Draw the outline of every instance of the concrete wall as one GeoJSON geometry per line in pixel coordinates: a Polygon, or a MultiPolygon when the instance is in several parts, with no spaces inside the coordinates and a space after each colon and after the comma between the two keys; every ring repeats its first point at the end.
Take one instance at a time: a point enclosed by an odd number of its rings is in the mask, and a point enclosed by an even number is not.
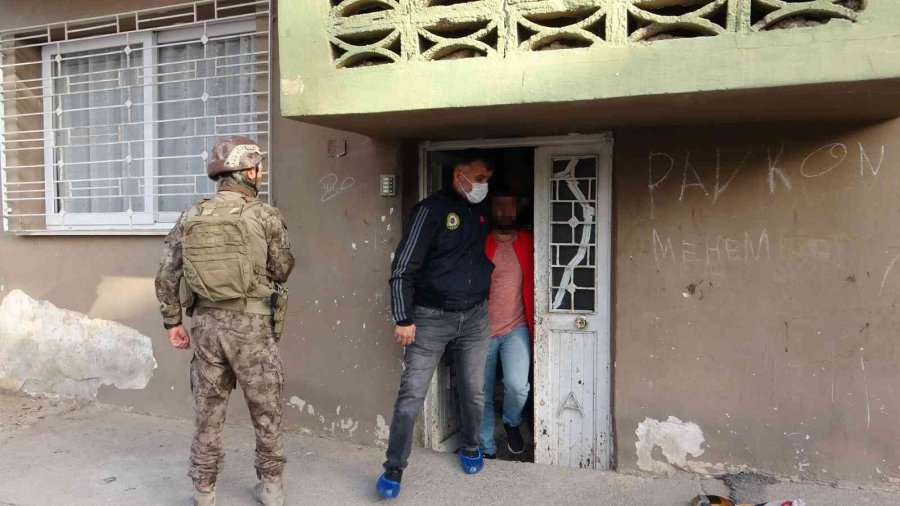
{"type": "Polygon", "coordinates": [[[469,107],[597,101],[602,103],[627,98],[792,86],[819,83],[844,83],[848,89],[860,81],[900,78],[900,62],[897,58],[899,3],[820,0],[803,2],[626,0],[532,1],[493,0],[445,2],[386,2],[376,3],[281,0],[282,23],[278,34],[285,48],[282,61],[285,82],[282,113],[332,123],[342,116],[397,111],[424,118],[469,107]],[[343,68],[365,58],[388,63],[370,66],[343,68]],[[796,16],[802,20],[779,25],[776,19],[796,16]],[[827,25],[814,26],[821,17],[834,17],[827,25]],[[772,13],[764,4],[779,5],[772,13]]]}
{"type": "MultiPolygon", "coordinates": [[[[615,138],[614,395],[619,469],[665,472],[678,468],[704,472],[750,469],[822,481],[889,483],[900,478],[896,416],[899,409],[895,301],[900,292],[900,242],[893,237],[898,209],[894,200],[900,185],[900,149],[892,141],[900,132],[900,120],[879,124],[796,124],[638,129],[618,130],[615,138]]],[[[392,342],[386,288],[390,256],[400,236],[401,202],[377,196],[377,175],[382,172],[414,174],[415,144],[398,145],[279,118],[273,124],[274,197],[287,219],[298,264],[290,283],[292,297],[288,330],[281,348],[286,369],[286,426],[364,443],[379,443],[385,438],[400,367],[400,352],[392,342]],[[331,160],[325,153],[328,140],[348,140],[347,156],[331,160]],[[345,191],[329,192],[331,183],[345,191]]],[[[126,325],[151,338],[158,367],[146,388],[133,391],[103,386],[98,399],[144,411],[190,417],[187,369],[190,354],[169,348],[157,314],[152,285],[162,238],[132,237],[19,237],[3,232],[0,236],[0,300],[16,289],[59,306],[126,325]]],[[[79,17],[102,14],[97,2],[57,5],[7,0],[0,8],[17,16],[3,18],[3,27],[79,17]]],[[[413,180],[404,185],[405,206],[415,198],[413,180]]],[[[236,415],[244,414],[243,403],[235,398],[236,415]]]]}
{"type": "MultiPolygon", "coordinates": [[[[273,107],[272,171],[274,199],[286,218],[297,264],[289,283],[291,298],[287,328],[281,347],[286,376],[286,427],[371,444],[380,443],[384,436],[399,378],[400,351],[393,343],[386,291],[390,257],[400,236],[400,199],[378,197],[378,174],[399,172],[396,143],[376,143],[365,137],[308,125],[279,117],[277,99],[273,107]],[[347,155],[333,160],[326,155],[329,140],[347,141],[347,155]],[[341,191],[330,191],[334,181],[341,191]]],[[[0,232],[0,301],[16,289],[65,309],[75,310],[94,318],[117,321],[150,338],[158,366],[145,389],[121,390],[111,386],[102,386],[98,400],[149,412],[185,417],[192,417],[188,378],[189,353],[170,348],[157,311],[153,282],[161,251],[163,237],[22,237],[0,232]]],[[[3,17],[0,29],[107,14],[177,2],[68,2],[46,2],[0,1],[0,10],[16,15],[3,17]]],[[[232,421],[246,421],[244,403],[236,392],[232,421]]],[[[91,340],[92,333],[72,335],[76,339],[91,340]]],[[[113,347],[108,353],[124,351],[113,347]]],[[[279,97],[277,85],[272,92],[279,97]]]]}
{"type": "Polygon", "coordinates": [[[182,0],[117,0],[112,7],[109,2],[97,0],[79,0],[67,2],[61,2],[54,0],[3,0],[0,4],[4,15],[0,20],[0,30],[28,27],[49,23],[55,23],[92,18],[152,8],[178,5],[186,2],[182,0]]]}
{"type": "Polygon", "coordinates": [[[677,467],[708,472],[746,468],[825,482],[897,483],[900,478],[897,413],[900,408],[897,299],[900,294],[900,237],[897,233],[900,180],[900,119],[880,124],[794,124],[696,128],[637,129],[617,131],[615,166],[616,221],[615,262],[615,419],[619,468],[666,472],[677,467]]]}

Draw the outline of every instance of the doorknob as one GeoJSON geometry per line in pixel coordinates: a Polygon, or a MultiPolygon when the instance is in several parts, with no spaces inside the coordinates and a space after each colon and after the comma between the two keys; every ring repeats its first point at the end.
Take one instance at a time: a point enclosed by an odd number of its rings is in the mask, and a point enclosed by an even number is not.
{"type": "Polygon", "coordinates": [[[575,325],[578,330],[583,330],[587,328],[588,326],[588,319],[583,316],[578,316],[575,321],[575,325]]]}

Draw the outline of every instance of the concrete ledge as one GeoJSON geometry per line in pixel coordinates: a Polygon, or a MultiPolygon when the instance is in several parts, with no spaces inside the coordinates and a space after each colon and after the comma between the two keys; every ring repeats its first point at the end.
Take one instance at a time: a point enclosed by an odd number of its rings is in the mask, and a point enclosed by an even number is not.
{"type": "Polygon", "coordinates": [[[539,103],[359,114],[307,116],[296,119],[337,129],[353,131],[379,138],[440,140],[563,135],[574,133],[594,133],[616,128],[636,126],[730,124],[754,122],[829,121],[878,121],[900,116],[900,78],[884,80],[781,87],[764,90],[751,89],[698,93],[669,93],[639,97],[557,103],[539,103]]]}
{"type": "Polygon", "coordinates": [[[335,68],[329,56],[330,49],[322,3],[298,0],[280,2],[279,27],[281,82],[281,110],[284,115],[324,124],[323,118],[354,114],[359,115],[551,103],[562,105],[587,102],[604,102],[672,94],[699,94],[752,90],[761,94],[773,93],[776,88],[834,83],[846,84],[900,78],[900,28],[895,21],[900,13],[900,5],[894,2],[871,2],[855,23],[839,19],[822,26],[795,28],[763,32],[741,31],[714,36],[627,44],[604,43],[587,48],[546,51],[507,51],[506,55],[443,61],[405,60],[390,64],[348,69],[335,68]]]}

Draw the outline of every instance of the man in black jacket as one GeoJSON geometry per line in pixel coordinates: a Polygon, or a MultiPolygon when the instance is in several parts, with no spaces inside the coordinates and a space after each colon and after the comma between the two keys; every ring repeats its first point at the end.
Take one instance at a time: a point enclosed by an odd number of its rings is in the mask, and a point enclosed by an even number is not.
{"type": "Polygon", "coordinates": [[[478,473],[484,465],[477,441],[482,416],[484,399],[483,386],[485,357],[490,337],[487,304],[493,266],[485,255],[485,242],[489,232],[489,215],[482,203],[487,194],[492,169],[482,154],[472,151],[461,152],[453,173],[452,187],[444,189],[417,204],[394,257],[390,282],[396,341],[405,349],[405,365],[392,419],[384,473],[379,479],[376,487],[381,497],[394,498],[399,494],[402,474],[410,454],[415,420],[422,406],[433,373],[446,347],[452,351],[457,373],[460,404],[461,436],[460,462],[465,473],[478,473]]]}

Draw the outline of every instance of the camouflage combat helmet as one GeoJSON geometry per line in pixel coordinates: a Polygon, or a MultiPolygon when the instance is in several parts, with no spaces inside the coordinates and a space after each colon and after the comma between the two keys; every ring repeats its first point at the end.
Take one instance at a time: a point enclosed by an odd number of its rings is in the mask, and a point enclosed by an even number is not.
{"type": "Polygon", "coordinates": [[[258,144],[249,138],[241,136],[234,136],[220,141],[216,144],[211,153],[207,167],[207,175],[212,179],[223,173],[239,171],[258,167],[262,161],[263,157],[261,150],[258,144]]]}

